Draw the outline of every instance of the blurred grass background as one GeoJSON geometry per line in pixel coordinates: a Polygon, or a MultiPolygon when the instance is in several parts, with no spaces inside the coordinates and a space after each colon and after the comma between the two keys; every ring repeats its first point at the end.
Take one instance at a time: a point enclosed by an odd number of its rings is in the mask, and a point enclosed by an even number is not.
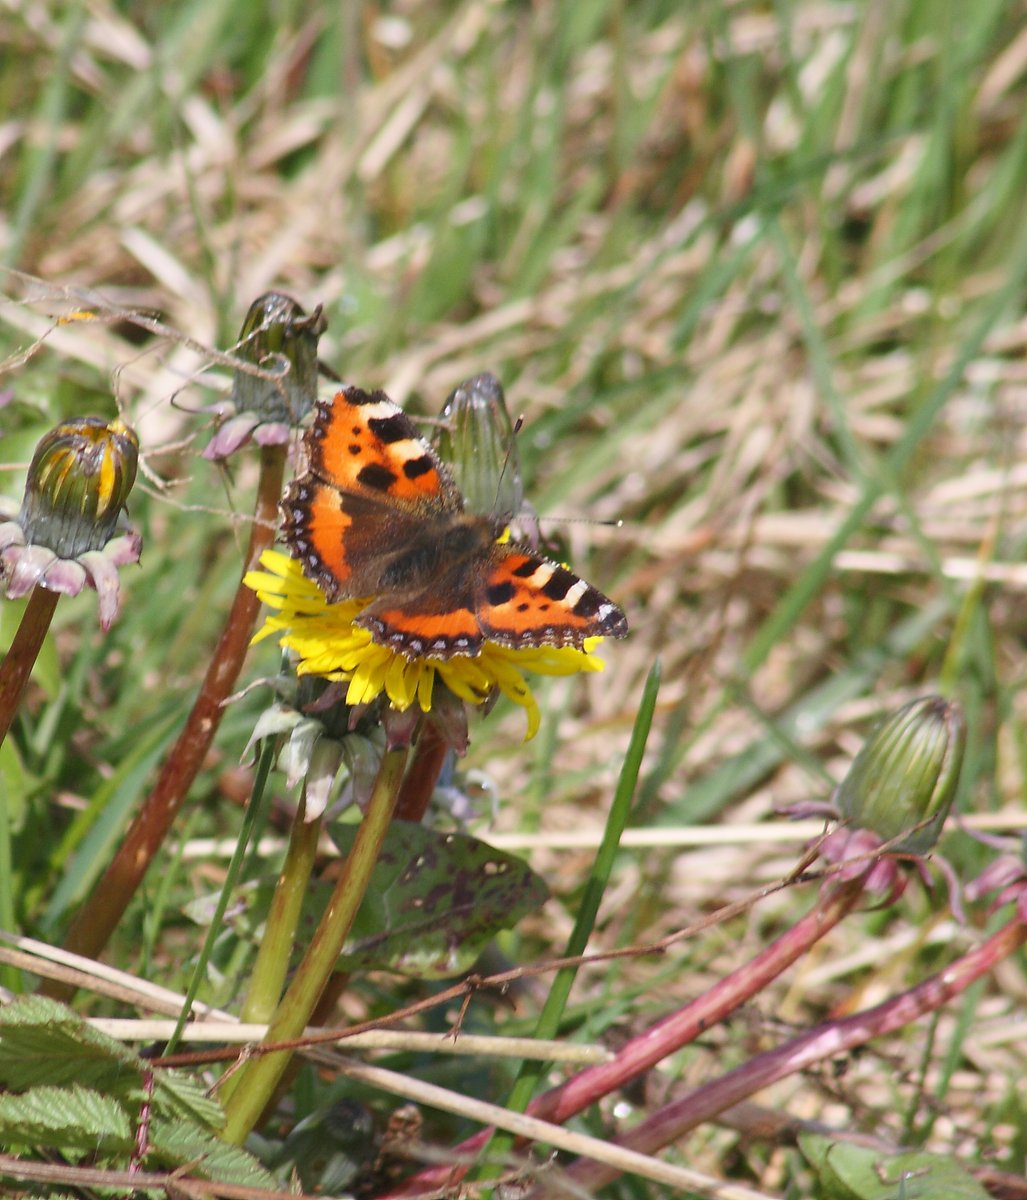
{"type": "MultiPolygon", "coordinates": [[[[1027,244],[1027,23],[1020,3],[899,0],[889,3],[603,0],[577,5],[484,0],[319,4],[12,2],[0,14],[0,352],[4,360],[0,487],[17,495],[34,440],[62,415],[120,410],[141,433],[147,471],[130,509],[146,540],[142,567],[127,574],[124,616],[101,638],[92,595],[59,606],[53,657],[17,741],[0,754],[14,867],[0,898],[5,924],[56,937],[70,905],[103,864],[189,704],[236,580],[253,471],[244,461],[226,473],[198,458],[227,377],[201,346],[231,347],[249,302],[272,286],[326,311],[322,356],[346,378],[430,415],[466,375],[494,370],[526,424],[519,443],[529,495],[540,513],[625,523],[560,525],[573,564],[627,609],[631,638],[604,648],[604,675],[543,686],[544,731],[524,749],[522,716],[503,710],[474,728],[470,764],[494,783],[500,830],[511,834],[600,828],[646,670],[659,654],[665,678],[635,823],[644,828],[724,824],[723,843],[693,852],[646,846],[624,853],[601,925],[605,947],[652,939],[788,871],[795,848],[747,832],[783,802],[825,795],[875,713],[921,692],[942,690],[966,705],[972,738],[959,804],[964,810],[1022,813],[1027,484],[1024,447],[1027,244]],[[99,295],[108,305],[156,314],[193,341],[157,338],[126,321],[54,322],[99,295]]],[[[1011,968],[954,1026],[962,1058],[943,1067],[920,1031],[855,1064],[844,1081],[817,1079],[774,1098],[795,1115],[935,1138],[934,1145],[1023,1168],[1024,1041],[982,1038],[1025,995],[1022,968],[1011,968]]],[[[582,975],[579,1012],[592,1037],[690,996],[764,939],[801,900],[790,892],[668,963],[611,964],[582,975]]],[[[897,986],[933,961],[938,943],[964,938],[912,897],[902,918],[878,916],[835,936],[836,960],[812,964],[775,1014],[791,1021],[830,1005],[835,988],[897,986]]],[[[182,892],[215,888],[222,862],[188,856],[155,881],[116,951],[135,970],[163,975],[196,936],[176,915],[182,892]]],[[[231,834],[245,787],[236,762],[265,696],[250,694],[230,711],[181,834],[231,834]]],[[[543,846],[531,853],[558,896],[506,949],[517,961],[561,946],[589,853],[543,846]]],[[[748,1146],[724,1130],[696,1135],[687,1155],[783,1188],[794,1165],[788,1152],[748,1146]]],[[[661,1074],[656,1087],[677,1088],[707,1069],[699,1050],[661,1074]]],[[[964,872],[981,863],[981,850],[953,837],[949,852],[964,872]]],[[[750,1036],[720,1033],[710,1044],[730,1063],[750,1036]]],[[[247,679],[274,671],[273,651],[255,652],[247,679]]]]}

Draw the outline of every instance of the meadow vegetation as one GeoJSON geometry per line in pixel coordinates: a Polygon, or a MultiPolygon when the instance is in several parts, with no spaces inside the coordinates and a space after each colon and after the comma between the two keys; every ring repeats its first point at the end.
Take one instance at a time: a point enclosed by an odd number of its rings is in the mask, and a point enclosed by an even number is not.
{"type": "MultiPolygon", "coordinates": [[[[254,447],[218,464],[201,457],[232,384],[232,352],[251,301],[272,288],[325,315],[319,357],[345,381],[385,391],[415,417],[434,417],[460,381],[489,370],[506,388],[527,495],[562,558],[625,608],[631,635],[602,645],[603,673],[534,681],[542,728],[528,743],[517,705],[471,714],[471,745],[429,823],[467,831],[531,865],[552,897],[484,947],[476,973],[515,972],[502,992],[350,965],[332,1023],[361,1024],[427,1000],[406,1030],[534,1036],[555,979],[569,989],[546,1036],[610,1050],[738,970],[817,905],[824,867],[802,859],[823,822],[782,818],[785,805],[827,799],[878,716],[935,693],[962,706],[968,739],[955,806],[970,827],[1015,840],[1024,826],[1027,489],[1027,224],[1027,29],[1014,3],[653,0],[531,5],[512,0],[249,6],[237,0],[70,4],[13,0],[0,18],[0,492],[17,500],[35,444],[58,421],[87,414],[122,418],[140,437],[139,475],[127,509],[144,542],[140,565],[122,570],[122,614],[103,634],[92,593],[61,601],[20,713],[0,751],[0,928],[35,943],[0,942],[0,981],[12,997],[34,993],[54,948],[114,854],[192,706],[241,575],[259,474],[254,447]],[[591,955],[568,976],[545,968],[578,938],[591,955]],[[596,859],[616,793],[619,830],[596,859]]],[[[1015,951],[932,1014],[781,1079],[676,1139],[652,1161],[696,1172],[693,1187],[628,1171],[580,1187],[603,1197],[1025,1195],[1023,951],[1015,951]],[[873,1158],[840,1184],[808,1139],[858,1137],[873,1158]],[[920,1153],[903,1185],[879,1165],[901,1150],[920,1153]]],[[[80,987],[65,997],[81,1017],[174,1016],[194,978],[200,1002],[237,1015],[254,964],[253,930],[282,861],[297,791],[272,772],[264,818],[225,911],[216,909],[255,779],[249,743],[281,656],[267,639],[253,648],[181,813],[103,953],[122,990],[80,987]]],[[[909,990],[982,943],[1002,922],[972,890],[962,921],[937,871],[932,886],[850,913],[732,1015],[565,1124],[605,1142],[786,1039],[909,990]]],[[[413,1045],[308,1062],[289,1084],[257,1147],[275,1184],[219,1159],[221,1177],[285,1190],[294,1169],[331,1141],[333,1161],[300,1182],[311,1193],[383,1195],[427,1147],[436,1158],[479,1129],[473,1103],[506,1104],[519,1060],[428,1051],[413,1045]],[[378,1069],[463,1094],[472,1109],[459,1114],[396,1095],[378,1069]]],[[[84,1140],[11,1139],[20,1158],[127,1169],[136,1132],[122,1131],[93,1159],[84,1140]]],[[[157,1082],[154,1104],[217,1128],[203,1093],[221,1067],[194,1062],[181,1085],[157,1082]]],[[[940,847],[965,885],[997,854],[950,821],[940,847]]],[[[3,1160],[0,1195],[83,1195],[102,1180],[20,1179],[3,1160]]],[[[583,1157],[569,1145],[555,1167],[540,1143],[532,1160],[503,1167],[544,1190],[583,1157]]],[[[82,1085],[113,1093],[118,1055],[98,1042],[82,1085]]],[[[164,1165],[219,1153],[197,1135],[183,1150],[163,1147],[164,1165]]],[[[522,1088],[538,1093],[582,1067],[554,1064],[522,1088]]],[[[10,645],[24,602],[2,602],[0,638],[10,645]]]]}

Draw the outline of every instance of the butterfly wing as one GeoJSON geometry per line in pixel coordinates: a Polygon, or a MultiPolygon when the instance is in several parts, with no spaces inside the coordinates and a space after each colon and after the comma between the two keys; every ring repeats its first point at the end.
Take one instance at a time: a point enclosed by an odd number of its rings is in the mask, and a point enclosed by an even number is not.
{"type": "Polygon", "coordinates": [[[539,646],[569,646],[580,648],[587,638],[598,636],[623,637],[627,632],[627,621],[620,608],[595,588],[566,568],[550,561],[520,545],[496,545],[478,586],[475,600],[478,625],[485,637],[501,645],[516,648],[539,646]]]}
{"type": "Polygon", "coordinates": [[[308,575],[333,600],[374,594],[389,589],[390,565],[420,541],[431,537],[437,524],[450,522],[462,509],[462,499],[449,473],[410,420],[385,394],[348,387],[330,400],[319,400],[313,424],[304,438],[309,468],[289,486],[282,504],[284,538],[308,575]]]}
{"type": "Polygon", "coordinates": [[[408,657],[446,659],[456,656],[473,656],[480,653],[484,639],[474,607],[471,590],[467,586],[452,588],[442,587],[436,592],[426,592],[400,605],[388,600],[375,601],[359,615],[356,622],[370,630],[374,641],[408,657]]]}

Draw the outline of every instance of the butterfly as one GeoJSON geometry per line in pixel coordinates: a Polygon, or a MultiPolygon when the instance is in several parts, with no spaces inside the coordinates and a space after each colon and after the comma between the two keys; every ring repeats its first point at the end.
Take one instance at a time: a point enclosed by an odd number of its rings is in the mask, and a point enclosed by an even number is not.
{"type": "Polygon", "coordinates": [[[377,642],[407,657],[446,659],[479,654],[486,640],[511,648],[581,646],[591,636],[624,637],[628,626],[621,608],[565,567],[545,559],[528,547],[502,541],[510,516],[469,513],[452,475],[406,414],[382,392],[346,387],[332,398],[318,400],[314,420],[304,437],[308,468],[289,485],[282,504],[284,538],[305,572],[331,601],[372,597],[355,621],[377,642]]]}

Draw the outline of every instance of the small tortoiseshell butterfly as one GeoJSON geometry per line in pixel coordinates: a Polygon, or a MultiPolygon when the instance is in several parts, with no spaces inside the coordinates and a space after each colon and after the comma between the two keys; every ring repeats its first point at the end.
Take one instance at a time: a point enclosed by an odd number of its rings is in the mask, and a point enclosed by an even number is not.
{"type": "Polygon", "coordinates": [[[483,516],[465,512],[464,499],[450,473],[407,416],[385,394],[347,387],[331,400],[319,400],[313,424],[305,435],[308,469],[290,485],[283,502],[285,539],[308,577],[315,581],[330,601],[374,597],[355,622],[369,630],[374,641],[409,657],[447,658],[477,655],[486,639],[506,647],[579,646],[590,636],[624,637],[628,622],[618,606],[569,570],[518,544],[499,542],[510,519],[505,515],[483,516]]]}

